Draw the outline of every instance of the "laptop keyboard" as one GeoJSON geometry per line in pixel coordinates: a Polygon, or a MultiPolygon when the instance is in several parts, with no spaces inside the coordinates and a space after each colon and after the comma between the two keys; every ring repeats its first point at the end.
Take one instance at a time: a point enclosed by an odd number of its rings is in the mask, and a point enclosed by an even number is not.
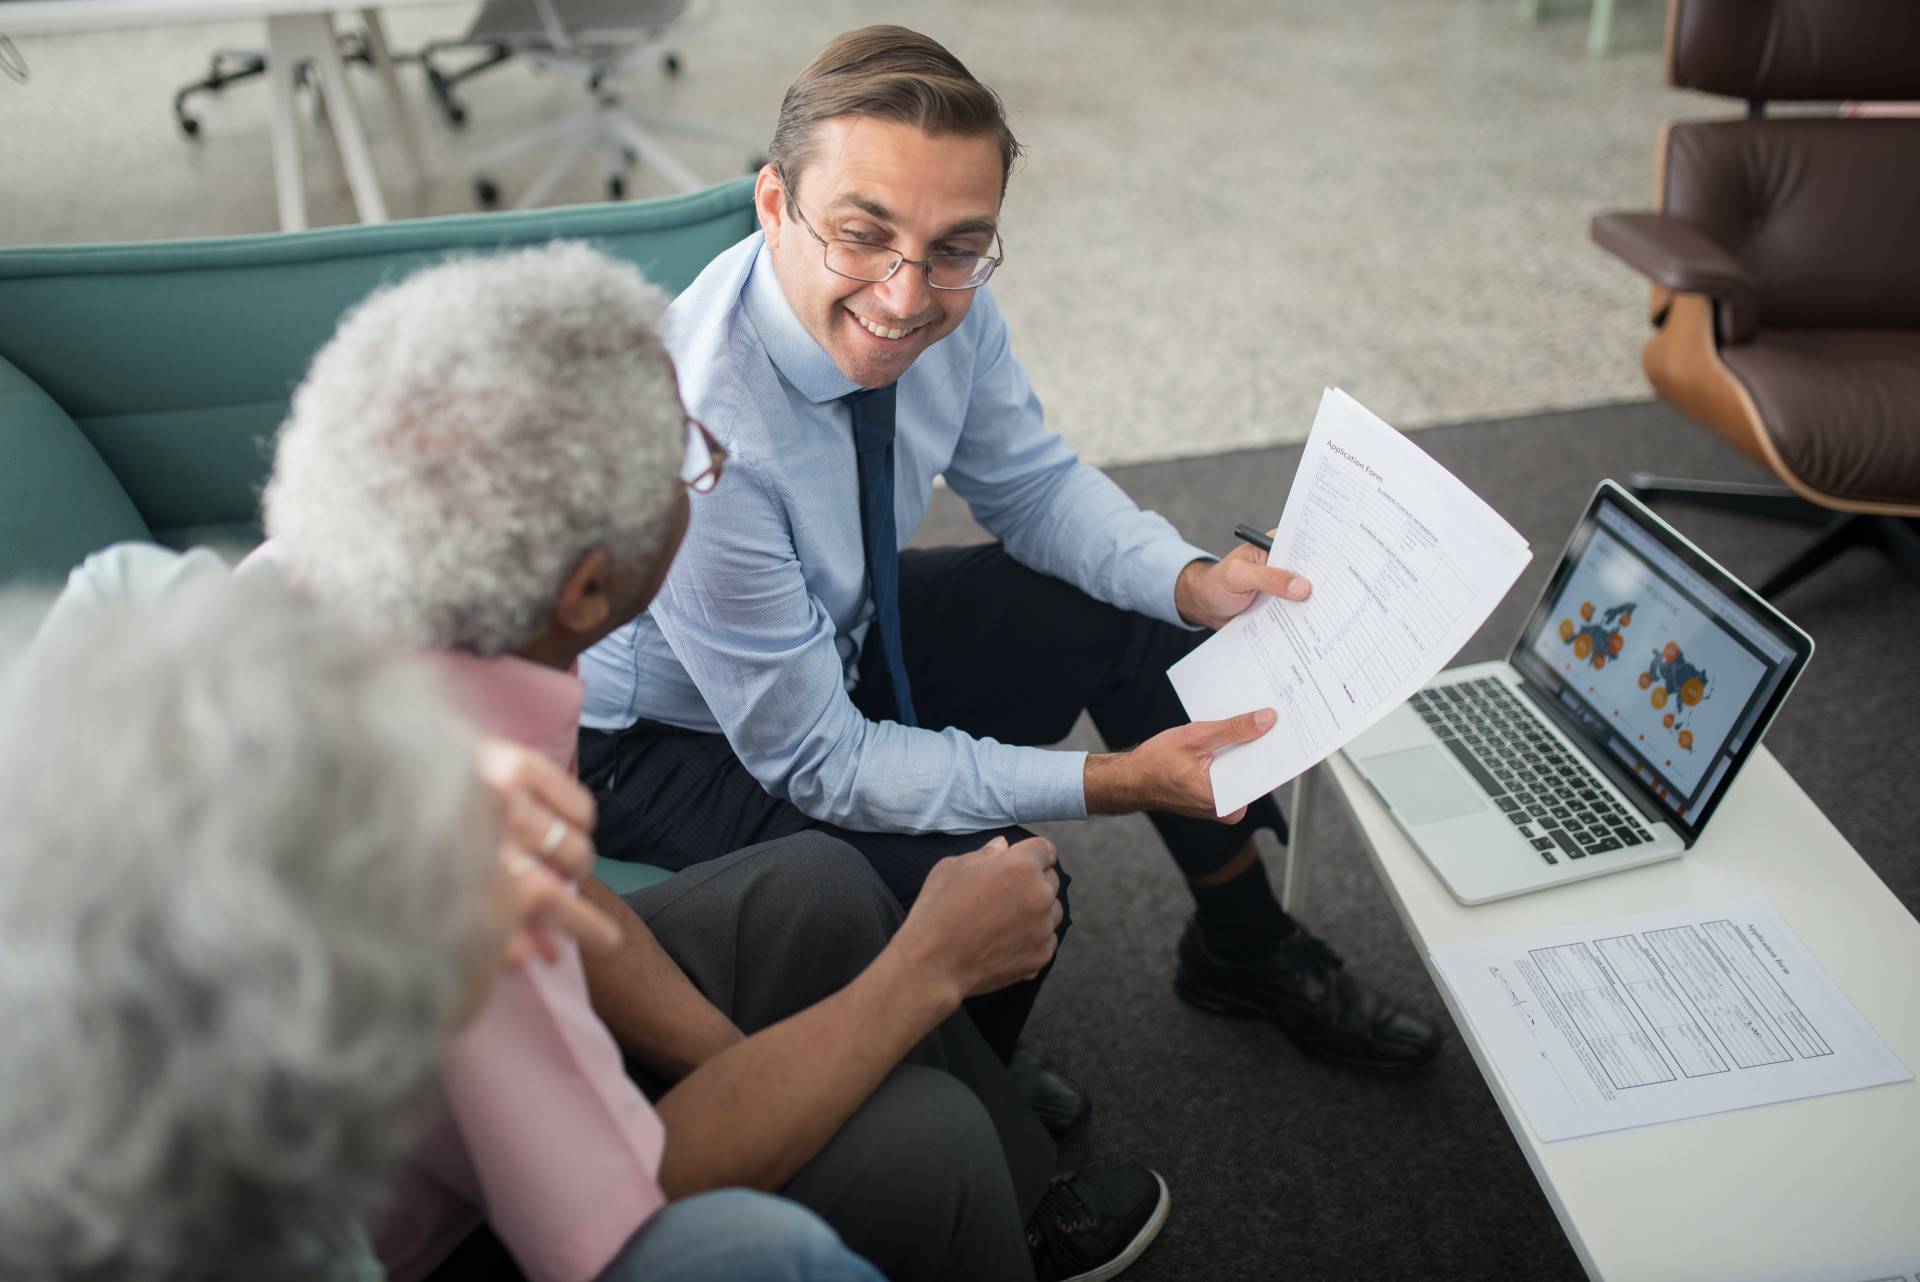
{"type": "Polygon", "coordinates": [[[1416,692],[1410,703],[1548,864],[1558,864],[1561,853],[1572,860],[1627,848],[1653,840],[1638,816],[1621,808],[1600,785],[1585,763],[1565,750],[1503,682],[1491,677],[1416,692]]]}

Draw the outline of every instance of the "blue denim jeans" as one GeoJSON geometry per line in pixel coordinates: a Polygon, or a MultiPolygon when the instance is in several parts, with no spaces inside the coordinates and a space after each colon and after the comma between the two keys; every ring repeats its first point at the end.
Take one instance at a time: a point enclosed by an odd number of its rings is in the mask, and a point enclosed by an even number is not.
{"type": "Polygon", "coordinates": [[[727,1189],[705,1193],[670,1203],[643,1225],[598,1278],[598,1282],[885,1282],[882,1276],[869,1262],[847,1249],[826,1222],[799,1204],[779,1197],[741,1189],[727,1189]]]}

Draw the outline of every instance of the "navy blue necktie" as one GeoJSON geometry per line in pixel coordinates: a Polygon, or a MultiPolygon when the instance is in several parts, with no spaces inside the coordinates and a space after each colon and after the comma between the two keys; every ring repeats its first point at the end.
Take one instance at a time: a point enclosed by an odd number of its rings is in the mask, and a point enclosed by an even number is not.
{"type": "Polygon", "coordinates": [[[894,510],[894,456],[896,384],[879,388],[862,390],[840,398],[850,406],[858,473],[864,550],[876,616],[874,622],[891,677],[898,723],[909,727],[918,726],[902,652],[898,593],[899,573],[897,538],[894,510]]]}

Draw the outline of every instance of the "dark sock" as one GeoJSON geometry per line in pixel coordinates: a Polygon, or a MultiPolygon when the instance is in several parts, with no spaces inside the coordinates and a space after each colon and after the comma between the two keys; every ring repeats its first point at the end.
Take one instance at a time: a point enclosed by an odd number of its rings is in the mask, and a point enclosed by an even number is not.
{"type": "Polygon", "coordinates": [[[1265,958],[1279,942],[1293,931],[1294,925],[1273,894],[1263,863],[1257,859],[1243,872],[1224,884],[1208,887],[1188,884],[1197,906],[1196,920],[1203,939],[1209,949],[1232,962],[1252,962],[1265,958]]]}

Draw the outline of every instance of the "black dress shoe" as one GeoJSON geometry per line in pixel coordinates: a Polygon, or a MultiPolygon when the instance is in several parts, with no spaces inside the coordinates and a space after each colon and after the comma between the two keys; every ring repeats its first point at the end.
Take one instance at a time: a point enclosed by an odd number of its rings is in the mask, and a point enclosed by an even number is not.
{"type": "Polygon", "coordinates": [[[1063,1138],[1090,1115],[1092,1104],[1090,1097],[1048,1060],[1023,1043],[1016,1047],[1009,1066],[1016,1086],[1041,1122],[1056,1140],[1063,1138]]]}
{"type": "Polygon", "coordinates": [[[1103,1282],[1125,1271],[1145,1250],[1163,1226],[1171,1203],[1166,1184],[1156,1173],[1142,1166],[1116,1166],[1055,1174],[1026,1229],[1037,1282],[1103,1282]]]}
{"type": "Polygon", "coordinates": [[[1179,944],[1176,993],[1190,1005],[1217,1014],[1271,1019],[1306,1053],[1357,1070],[1379,1073],[1406,1073],[1427,1064],[1436,1054],[1444,1038],[1438,1029],[1346,973],[1339,958],[1321,941],[1300,926],[1265,959],[1249,964],[1230,962],[1208,947],[1195,922],[1190,920],[1179,944]]]}

